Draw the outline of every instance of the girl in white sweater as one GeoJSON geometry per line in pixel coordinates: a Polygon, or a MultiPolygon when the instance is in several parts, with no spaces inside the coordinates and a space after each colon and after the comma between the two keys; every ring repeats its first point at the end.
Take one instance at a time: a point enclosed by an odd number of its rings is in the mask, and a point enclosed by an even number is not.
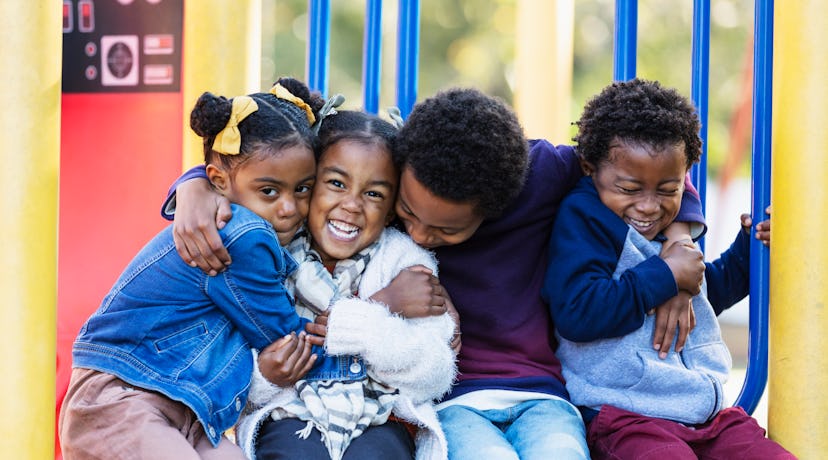
{"type": "MultiPolygon", "coordinates": [[[[287,248],[301,266],[290,279],[300,315],[320,319],[316,322],[327,325],[326,354],[340,357],[338,366],[317,366],[291,386],[271,384],[257,369],[252,384],[248,410],[237,428],[237,440],[250,458],[269,458],[397,458],[442,459],[447,457],[445,437],[440,429],[432,401],[448,391],[456,376],[455,355],[450,345],[456,325],[449,314],[410,319],[391,313],[386,305],[370,299],[404,270],[420,265],[418,276],[434,278],[434,292],[443,295],[436,279],[437,267],[433,255],[416,245],[407,235],[386,226],[391,222],[399,178],[399,162],[394,160],[393,147],[396,128],[375,116],[356,111],[342,111],[325,118],[320,127],[320,154],[306,228],[287,248]]],[[[293,340],[293,368],[301,375],[313,362],[306,342],[289,337],[280,346],[293,340]]]]}

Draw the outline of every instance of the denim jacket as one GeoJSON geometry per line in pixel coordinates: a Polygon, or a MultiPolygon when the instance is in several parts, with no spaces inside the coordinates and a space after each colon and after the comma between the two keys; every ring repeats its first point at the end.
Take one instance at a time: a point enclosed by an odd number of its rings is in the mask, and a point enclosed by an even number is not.
{"type": "Polygon", "coordinates": [[[326,359],[320,363],[315,365],[302,379],[307,381],[328,380],[336,380],[341,382],[348,381],[358,381],[367,377],[367,371],[365,363],[361,357],[354,355],[340,355],[336,356],[326,355],[326,359]]]}
{"type": "Polygon", "coordinates": [[[74,367],[88,368],[112,374],[138,387],[159,392],[190,407],[198,417],[213,444],[217,444],[222,433],[234,424],[246,403],[253,367],[250,348],[260,349],[293,331],[299,334],[307,321],[296,314],[292,298],[284,289],[284,278],[295,269],[296,263],[280,246],[276,235],[269,223],[245,208],[234,205],[232,218],[220,232],[224,244],[234,261],[224,272],[212,277],[185,263],[176,252],[170,227],[163,230],[140,251],[125,269],[99,308],[82,327],[73,347],[74,367]]]}

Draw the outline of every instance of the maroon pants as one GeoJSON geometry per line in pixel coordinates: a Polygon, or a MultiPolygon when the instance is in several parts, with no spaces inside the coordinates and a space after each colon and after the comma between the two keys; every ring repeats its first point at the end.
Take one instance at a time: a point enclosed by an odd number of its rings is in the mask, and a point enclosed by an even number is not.
{"type": "Polygon", "coordinates": [[[765,430],[740,407],[732,407],[722,410],[713,420],[701,425],[687,426],[676,422],[644,416],[611,406],[605,405],[589,424],[587,430],[587,440],[593,460],[608,459],[626,460],[663,459],[762,459],[796,459],[796,457],[775,442],[765,437],[765,430]]]}

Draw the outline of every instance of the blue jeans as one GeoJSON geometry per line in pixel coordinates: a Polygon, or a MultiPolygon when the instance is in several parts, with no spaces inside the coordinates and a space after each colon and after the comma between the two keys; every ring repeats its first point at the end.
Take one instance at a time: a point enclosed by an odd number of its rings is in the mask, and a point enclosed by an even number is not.
{"type": "Polygon", "coordinates": [[[459,405],[449,406],[437,412],[448,442],[449,460],[486,460],[589,459],[584,424],[577,409],[566,401],[555,399],[542,399],[528,401],[506,409],[479,410],[459,405]]]}

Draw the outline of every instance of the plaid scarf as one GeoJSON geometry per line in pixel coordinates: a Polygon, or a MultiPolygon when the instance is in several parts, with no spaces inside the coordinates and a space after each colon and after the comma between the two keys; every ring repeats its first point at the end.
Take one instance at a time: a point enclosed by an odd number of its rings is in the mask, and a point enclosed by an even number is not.
{"type": "MultiPolygon", "coordinates": [[[[301,380],[296,383],[297,397],[272,412],[271,417],[275,420],[286,418],[297,418],[308,422],[306,428],[295,433],[302,439],[308,438],[314,427],[318,430],[332,460],[340,460],[351,441],[362,433],[369,425],[380,425],[386,423],[400,391],[369,378],[359,381],[317,380],[301,380]]],[[[319,313],[326,311],[333,302],[340,298],[353,296],[357,291],[362,274],[378,246],[378,241],[348,259],[338,261],[332,273],[325,268],[317,252],[310,248],[310,237],[303,229],[286,248],[300,265],[285,285],[295,293],[297,313],[301,316],[312,319],[319,313]]]]}
{"type": "Polygon", "coordinates": [[[362,274],[378,246],[378,242],[373,243],[350,258],[338,261],[332,273],[324,266],[318,253],[310,247],[311,239],[306,229],[302,228],[287,246],[288,251],[298,264],[298,268],[286,282],[286,287],[289,292],[293,292],[296,299],[297,313],[304,318],[313,319],[320,313],[327,310],[331,303],[343,297],[350,297],[357,293],[362,274]]]}

